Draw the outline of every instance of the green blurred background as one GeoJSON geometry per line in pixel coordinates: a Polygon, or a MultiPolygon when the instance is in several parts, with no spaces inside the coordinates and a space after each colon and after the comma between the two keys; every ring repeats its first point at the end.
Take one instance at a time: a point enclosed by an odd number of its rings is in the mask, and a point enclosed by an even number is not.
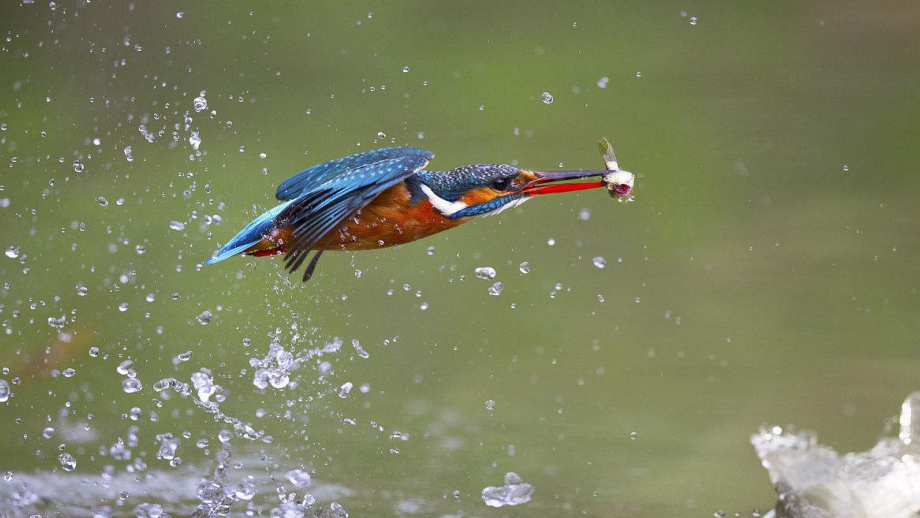
{"type": "MultiPolygon", "coordinates": [[[[0,375],[13,394],[0,408],[0,472],[11,472],[7,495],[23,477],[43,475],[71,486],[20,510],[74,516],[99,502],[129,516],[140,502],[159,502],[174,516],[189,515],[199,500],[147,485],[146,472],[196,483],[213,472],[221,423],[186,398],[153,391],[154,382],[208,368],[226,398],[219,408],[271,436],[270,442],[233,438],[234,476],[271,484],[271,470],[310,470],[317,486],[345,487],[338,500],[352,516],[711,516],[720,509],[745,516],[773,505],[774,490],[747,440],[760,425],[795,423],[842,452],[871,448],[908,393],[918,388],[920,161],[920,10],[915,2],[196,2],[50,2],[0,4],[0,161],[0,322],[0,375]],[[613,141],[622,166],[639,174],[636,203],[618,204],[601,191],[555,196],[397,249],[325,256],[310,284],[291,282],[276,259],[237,259],[201,269],[199,264],[256,214],[272,206],[278,182],[311,164],[375,147],[409,145],[433,150],[432,170],[488,161],[539,169],[599,167],[596,141],[603,135],[613,141]],[[249,360],[267,356],[272,335],[295,355],[342,337],[343,350],[302,362],[286,388],[257,389],[249,360]],[[137,479],[123,504],[80,500],[78,479],[97,483],[106,464],[137,479]],[[478,496],[510,470],[536,487],[533,502],[492,510],[478,496]],[[181,438],[179,468],[155,456],[164,432],[181,438]],[[129,460],[112,460],[108,449],[134,425],[138,441],[129,460]],[[143,390],[126,395],[116,366],[132,359],[143,390]],[[505,290],[496,298],[472,272],[492,265],[505,290]],[[74,455],[77,471],[66,474],[57,459],[61,451],[74,455]],[[203,91],[209,109],[196,113],[192,101],[203,91]],[[345,381],[356,387],[345,399],[336,394],[345,381]],[[206,326],[195,318],[206,309],[214,315],[206,326]],[[196,152],[188,140],[196,130],[202,142],[196,152]],[[352,339],[371,355],[358,357],[352,339]]],[[[280,502],[273,489],[247,507],[265,515],[280,502]]]]}

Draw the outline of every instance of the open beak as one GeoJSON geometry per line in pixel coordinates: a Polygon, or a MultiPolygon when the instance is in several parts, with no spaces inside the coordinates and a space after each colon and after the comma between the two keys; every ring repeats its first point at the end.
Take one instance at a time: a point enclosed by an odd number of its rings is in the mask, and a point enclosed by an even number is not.
{"type": "Polygon", "coordinates": [[[536,178],[524,187],[523,192],[530,195],[558,193],[576,191],[604,187],[608,185],[603,181],[603,176],[611,171],[599,170],[572,170],[570,171],[533,171],[532,173],[536,178]],[[591,181],[568,183],[558,183],[576,179],[589,178],[591,177],[601,177],[596,181],[591,181]]]}

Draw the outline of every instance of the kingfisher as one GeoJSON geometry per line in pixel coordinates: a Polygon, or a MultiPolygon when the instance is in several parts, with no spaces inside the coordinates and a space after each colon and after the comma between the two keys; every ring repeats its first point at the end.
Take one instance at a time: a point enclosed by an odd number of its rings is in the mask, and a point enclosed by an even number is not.
{"type": "Polygon", "coordinates": [[[411,242],[455,227],[476,217],[492,215],[520,205],[537,195],[577,191],[607,186],[615,197],[630,196],[635,176],[619,169],[610,149],[606,170],[535,171],[502,164],[476,164],[463,166],[447,171],[427,171],[426,167],[434,156],[430,151],[409,147],[390,147],[363,152],[313,166],[285,180],[277,189],[276,198],[282,203],[260,215],[209,258],[205,264],[214,264],[236,255],[269,256],[284,254],[285,269],[294,274],[312,254],[302,276],[305,282],[312,277],[320,257],[327,250],[357,251],[383,248],[411,242]],[[593,181],[559,183],[594,176],[603,177],[593,181]]]}

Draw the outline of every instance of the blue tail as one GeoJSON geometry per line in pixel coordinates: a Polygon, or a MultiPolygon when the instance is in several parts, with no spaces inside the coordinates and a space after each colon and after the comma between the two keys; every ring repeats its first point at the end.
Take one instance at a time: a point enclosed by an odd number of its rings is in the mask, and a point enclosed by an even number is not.
{"type": "Polygon", "coordinates": [[[214,264],[241,253],[257,243],[274,228],[274,218],[294,200],[292,200],[275,207],[261,215],[250,223],[217,252],[206,260],[205,264],[214,264]]]}

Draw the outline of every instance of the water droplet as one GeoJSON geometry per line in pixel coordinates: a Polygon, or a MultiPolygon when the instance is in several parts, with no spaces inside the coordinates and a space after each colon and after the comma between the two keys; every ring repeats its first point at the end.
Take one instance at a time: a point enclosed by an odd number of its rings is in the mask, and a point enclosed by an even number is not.
{"type": "Polygon", "coordinates": [[[186,351],[188,352],[181,353],[176,356],[178,360],[183,362],[188,361],[191,359],[192,355],[192,351],[186,351]]]}
{"type": "Polygon", "coordinates": [[[97,358],[100,353],[100,349],[98,347],[94,346],[89,348],[89,352],[88,350],[90,356],[95,358],[96,356],[97,358]]]}
{"type": "Polygon", "coordinates": [[[256,492],[253,484],[249,482],[242,482],[234,488],[233,495],[238,499],[244,501],[249,501],[254,497],[256,492]]]}
{"type": "Polygon", "coordinates": [[[487,410],[492,411],[494,410],[496,403],[494,400],[487,400],[485,404],[487,410]]]}
{"type": "Polygon", "coordinates": [[[381,139],[382,139],[386,138],[386,134],[382,131],[378,131],[377,133],[377,137],[381,139]]]}
{"type": "Polygon", "coordinates": [[[212,318],[212,314],[209,310],[205,310],[196,317],[197,321],[202,325],[207,325],[211,322],[212,318]]]}
{"type": "Polygon", "coordinates": [[[636,71],[635,75],[637,78],[641,78],[642,76],[642,72],[640,71],[636,71]]]}
{"type": "MultiPolygon", "coordinates": [[[[185,14],[185,13],[180,11],[176,13],[176,18],[180,19],[184,18],[185,14]]],[[[197,110],[195,111],[199,111],[201,110],[197,110]]]]}
{"type": "Polygon", "coordinates": [[[698,22],[698,18],[696,16],[692,16],[690,19],[690,23],[692,26],[696,26],[698,22]]]}
{"type": "Polygon", "coordinates": [[[0,378],[0,403],[8,401],[11,395],[11,391],[8,382],[0,378]]]}
{"type": "Polygon", "coordinates": [[[121,312],[126,312],[129,308],[129,304],[126,302],[124,302],[120,304],[119,303],[118,310],[121,312]]]}
{"type": "Polygon", "coordinates": [[[341,398],[347,398],[349,394],[353,387],[353,382],[346,382],[339,388],[338,395],[341,398]]]}
{"type": "Polygon", "coordinates": [[[495,282],[489,289],[488,293],[492,296],[498,296],[502,293],[503,289],[503,283],[501,282],[495,282]]]}
{"type": "Polygon", "coordinates": [[[160,459],[170,460],[175,458],[175,454],[180,444],[180,440],[172,435],[171,433],[157,435],[157,437],[160,441],[160,446],[157,452],[156,457],[160,459]]]}
{"type": "Polygon", "coordinates": [[[79,162],[74,162],[73,165],[74,171],[77,173],[81,173],[83,172],[85,168],[84,164],[83,164],[79,162]]]}
{"type": "Polygon", "coordinates": [[[67,368],[62,371],[63,376],[68,378],[73,377],[76,373],[75,369],[71,368],[67,368]]]}
{"type": "Polygon", "coordinates": [[[208,109],[208,101],[204,96],[202,91],[202,95],[200,95],[193,100],[193,107],[196,112],[200,112],[208,109]]]}
{"type": "Polygon", "coordinates": [[[550,246],[554,246],[556,243],[555,239],[554,238],[550,238],[547,240],[547,244],[550,246]]]}
{"type": "Polygon", "coordinates": [[[134,159],[134,158],[132,154],[132,146],[126,146],[123,151],[127,161],[131,163],[134,159]]]}
{"type": "Polygon", "coordinates": [[[362,348],[358,340],[354,339],[351,342],[359,357],[364,358],[364,359],[369,358],[369,353],[362,348]]]}
{"type": "Polygon", "coordinates": [[[548,92],[543,92],[541,97],[544,104],[552,104],[554,100],[554,98],[552,94],[548,92]]]}
{"type": "Polygon", "coordinates": [[[285,476],[295,487],[308,487],[311,483],[311,477],[309,473],[300,469],[296,469],[286,473],[285,476]]]}
{"type": "Polygon", "coordinates": [[[269,379],[270,374],[268,370],[264,369],[260,369],[255,372],[253,380],[253,384],[258,388],[263,390],[267,388],[270,384],[269,379]]]}
{"type": "Polygon", "coordinates": [[[76,467],[76,461],[73,456],[68,453],[61,453],[58,458],[61,465],[65,471],[73,471],[76,467]]]}
{"type": "Polygon", "coordinates": [[[403,73],[408,73],[410,71],[410,67],[408,66],[404,66],[402,69],[403,73]]]}
{"type": "Polygon", "coordinates": [[[60,331],[66,324],[67,320],[66,315],[62,315],[61,317],[48,317],[47,321],[50,326],[60,331]]]}
{"type": "Polygon", "coordinates": [[[634,431],[629,434],[630,439],[634,441],[637,440],[638,434],[638,433],[634,431]]]}
{"type": "Polygon", "coordinates": [[[53,427],[46,427],[45,429],[44,427],[42,434],[43,438],[47,439],[51,439],[53,437],[55,430],[53,427]]]}
{"type": "MultiPolygon", "coordinates": [[[[191,145],[194,150],[198,150],[202,141],[200,134],[198,130],[192,130],[190,137],[188,139],[189,144],[191,145]]],[[[241,147],[240,151],[242,152],[243,148],[241,147]]]]}
{"type": "Polygon", "coordinates": [[[593,262],[594,266],[600,269],[601,269],[605,268],[606,264],[606,259],[600,256],[598,256],[593,258],[593,262]]]}
{"type": "Polygon", "coordinates": [[[96,200],[99,205],[103,207],[107,207],[109,203],[107,199],[106,198],[102,196],[97,196],[96,200]]]}
{"type": "Polygon", "coordinates": [[[485,280],[490,280],[496,278],[496,271],[494,268],[487,266],[483,267],[479,267],[475,269],[475,274],[477,278],[485,280]]]}
{"type": "Polygon", "coordinates": [[[531,271],[529,262],[525,261],[519,264],[519,271],[523,274],[527,274],[531,271]]]}
{"type": "Polygon", "coordinates": [[[606,88],[609,82],[609,78],[605,76],[599,79],[596,84],[600,88],[606,88]]]}
{"type": "Polygon", "coordinates": [[[586,221],[590,220],[591,214],[589,209],[588,208],[584,208],[580,210],[579,215],[579,219],[582,221],[586,221]]]}
{"type": "Polygon", "coordinates": [[[849,166],[846,164],[845,163],[842,167],[842,171],[844,172],[848,172],[849,170],[849,166]]]}
{"type": "Polygon", "coordinates": [[[18,247],[14,246],[9,246],[5,252],[6,257],[11,258],[15,258],[19,257],[20,251],[18,247]]]}
{"type": "Polygon", "coordinates": [[[187,227],[184,223],[177,221],[174,220],[169,223],[169,228],[173,230],[181,231],[185,229],[187,227]]]}
{"type": "Polygon", "coordinates": [[[146,249],[147,248],[143,245],[136,245],[135,248],[136,253],[140,255],[142,255],[145,253],[146,249]]]}
{"type": "Polygon", "coordinates": [[[124,392],[129,394],[139,392],[142,388],[142,383],[136,378],[129,378],[131,377],[123,379],[122,383],[122,387],[124,392]]]}
{"type": "Polygon", "coordinates": [[[433,256],[435,251],[435,247],[433,246],[428,246],[426,250],[427,255],[432,256],[433,256]]]}

